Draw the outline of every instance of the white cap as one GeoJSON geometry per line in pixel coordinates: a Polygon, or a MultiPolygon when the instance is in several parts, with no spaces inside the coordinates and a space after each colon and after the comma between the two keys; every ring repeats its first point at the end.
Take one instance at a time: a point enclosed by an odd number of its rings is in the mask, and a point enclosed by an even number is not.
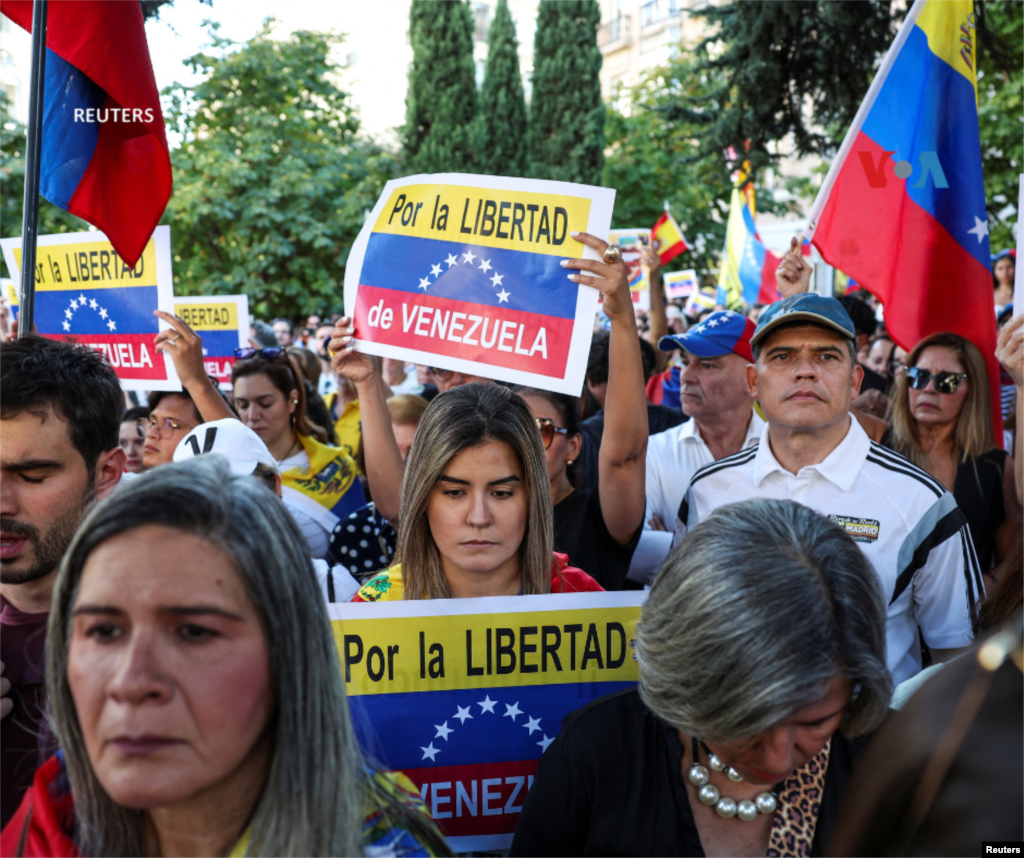
{"type": "Polygon", "coordinates": [[[674,320],[682,320],[684,317],[682,311],[676,305],[668,305],[666,308],[666,318],[674,320]]]}
{"type": "Polygon", "coordinates": [[[193,429],[184,437],[175,450],[173,457],[173,462],[180,462],[208,453],[219,454],[228,460],[232,473],[239,475],[251,475],[258,464],[262,463],[276,469],[276,462],[262,439],[251,429],[232,417],[201,424],[193,429]]]}

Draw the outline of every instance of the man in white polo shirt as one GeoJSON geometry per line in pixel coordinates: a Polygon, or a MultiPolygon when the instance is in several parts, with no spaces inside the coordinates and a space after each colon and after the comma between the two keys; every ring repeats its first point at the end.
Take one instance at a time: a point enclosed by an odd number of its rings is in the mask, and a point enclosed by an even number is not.
{"type": "Polygon", "coordinates": [[[649,438],[646,460],[646,487],[647,521],[644,529],[673,529],[678,509],[693,475],[699,468],[758,443],[765,424],[753,409],[754,402],[747,390],[746,367],[752,360],[750,340],[755,328],[752,321],[735,312],[719,311],[686,332],[660,338],[659,347],[664,351],[681,349],[680,399],[682,412],[691,420],[649,438]]]}
{"type": "Polygon", "coordinates": [[[900,456],[871,441],[849,410],[852,399],[858,394],[863,371],[856,365],[855,331],[846,311],[835,299],[800,292],[764,309],[752,339],[753,365],[747,368],[747,382],[768,420],[759,444],[700,469],[694,476],[677,515],[676,541],[716,507],[757,497],[795,500],[817,511],[845,529],[872,563],[888,606],[887,638],[888,666],[898,684],[921,670],[919,630],[935,661],[947,661],[971,642],[971,616],[975,604],[985,593],[965,517],[941,483],[900,456]]]}

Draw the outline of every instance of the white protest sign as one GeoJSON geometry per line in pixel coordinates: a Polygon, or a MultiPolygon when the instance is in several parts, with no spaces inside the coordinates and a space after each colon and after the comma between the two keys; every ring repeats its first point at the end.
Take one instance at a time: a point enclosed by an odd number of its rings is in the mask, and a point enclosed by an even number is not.
{"type": "Polygon", "coordinates": [[[575,231],[607,236],[615,194],[614,190],[561,182],[456,174],[415,175],[388,182],[355,242],[345,272],[345,307],[354,320],[356,347],[362,352],[575,395],[581,393],[599,291],[570,282],[560,262],[567,258],[599,258],[597,253],[571,237],[575,231]]]}
{"type": "Polygon", "coordinates": [[[699,285],[695,269],[688,269],[683,271],[661,274],[668,299],[687,298],[699,291],[699,285]]]}
{"type": "Polygon", "coordinates": [[[231,369],[235,361],[235,349],[247,347],[249,336],[249,320],[248,297],[244,295],[229,295],[225,296],[175,296],[175,313],[194,329],[202,340],[204,364],[208,375],[216,379],[222,389],[231,389],[231,369]]]}

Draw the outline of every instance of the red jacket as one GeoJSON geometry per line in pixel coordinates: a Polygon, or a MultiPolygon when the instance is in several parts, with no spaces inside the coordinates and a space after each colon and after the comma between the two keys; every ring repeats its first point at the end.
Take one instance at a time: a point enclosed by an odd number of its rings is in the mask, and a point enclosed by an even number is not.
{"type": "Polygon", "coordinates": [[[53,856],[57,858],[77,858],[80,853],[67,833],[74,828],[74,806],[62,756],[59,752],[48,760],[37,770],[32,786],[26,792],[19,808],[0,834],[0,856],[53,856]]]}

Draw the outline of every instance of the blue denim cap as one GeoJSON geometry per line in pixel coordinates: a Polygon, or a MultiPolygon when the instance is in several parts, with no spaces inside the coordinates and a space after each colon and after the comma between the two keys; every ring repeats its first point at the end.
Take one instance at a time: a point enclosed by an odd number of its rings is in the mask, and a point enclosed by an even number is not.
{"type": "Polygon", "coordinates": [[[834,298],[806,292],[797,294],[776,302],[763,309],[751,341],[752,345],[756,344],[773,330],[782,325],[797,322],[817,325],[834,330],[850,339],[856,340],[856,330],[845,308],[834,298]]]}

